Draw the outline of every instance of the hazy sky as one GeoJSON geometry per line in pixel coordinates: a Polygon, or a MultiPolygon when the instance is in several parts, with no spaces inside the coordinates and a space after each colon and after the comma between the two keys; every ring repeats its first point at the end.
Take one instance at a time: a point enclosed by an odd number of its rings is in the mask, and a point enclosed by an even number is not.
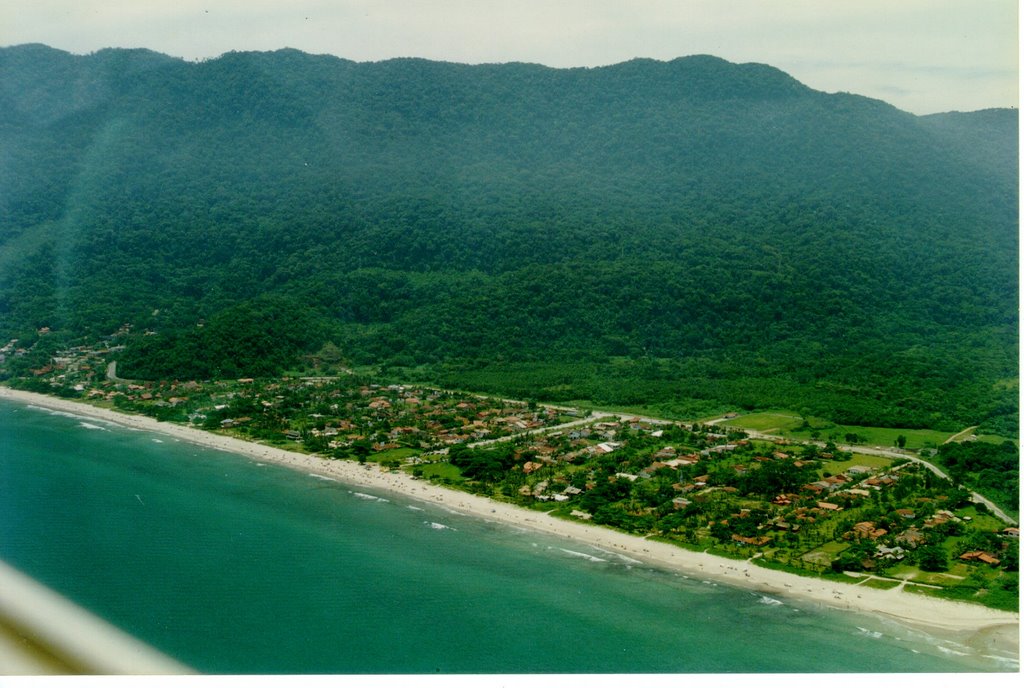
{"type": "Polygon", "coordinates": [[[0,0],[0,45],[39,42],[80,54],[106,47],[145,47],[188,59],[215,57],[230,50],[268,50],[289,47],[362,61],[408,56],[469,63],[523,61],[558,67],[607,65],[637,57],[664,59],[706,52],[736,62],[762,62],[778,67],[809,86],[829,92],[846,91],[879,98],[916,114],[1018,105],[1018,0],[308,0],[0,0]]]}

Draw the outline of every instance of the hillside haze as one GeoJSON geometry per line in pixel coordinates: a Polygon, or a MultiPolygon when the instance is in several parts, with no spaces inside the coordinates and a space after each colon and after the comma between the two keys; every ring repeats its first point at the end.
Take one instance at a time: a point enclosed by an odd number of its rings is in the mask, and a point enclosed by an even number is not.
{"type": "Polygon", "coordinates": [[[0,51],[0,336],[32,342],[46,326],[61,340],[106,335],[131,322],[135,334],[121,361],[127,374],[148,379],[278,374],[333,341],[345,364],[371,364],[449,384],[549,400],[588,399],[607,404],[657,404],[680,413],[776,405],[848,422],[944,427],[984,423],[994,430],[1017,432],[1017,111],[997,110],[918,117],[867,97],[813,91],[775,68],[696,55],[665,62],[641,59],[602,68],[556,69],[527,64],[465,66],[408,58],[366,64],[292,51],[230,54],[193,64],[144,50],[106,50],[84,57],[30,44],[0,51]]]}

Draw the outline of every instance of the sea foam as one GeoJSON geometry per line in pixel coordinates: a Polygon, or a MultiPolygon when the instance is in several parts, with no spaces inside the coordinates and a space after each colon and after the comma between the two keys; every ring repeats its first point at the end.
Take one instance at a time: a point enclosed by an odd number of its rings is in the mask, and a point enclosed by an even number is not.
{"type": "Polygon", "coordinates": [[[606,562],[606,560],[592,555],[563,548],[558,548],[562,551],[570,555],[586,559],[593,562],[606,562]]]}
{"type": "Polygon", "coordinates": [[[384,498],[364,493],[356,492],[350,492],[355,496],[361,499],[373,501],[385,502],[389,502],[389,500],[384,498]]]}

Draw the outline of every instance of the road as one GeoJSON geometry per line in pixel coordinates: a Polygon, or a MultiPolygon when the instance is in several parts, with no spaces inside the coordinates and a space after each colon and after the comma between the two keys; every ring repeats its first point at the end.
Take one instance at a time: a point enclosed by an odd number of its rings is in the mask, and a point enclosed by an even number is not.
{"type": "Polygon", "coordinates": [[[107,366],[106,375],[107,379],[114,382],[123,383],[133,383],[134,380],[122,378],[117,376],[117,360],[113,361],[110,361],[107,366]]]}
{"type": "MultiPolygon", "coordinates": [[[[838,449],[855,453],[901,459],[920,464],[936,475],[944,479],[953,481],[951,477],[938,466],[906,450],[894,449],[856,445],[836,445],[838,449]]],[[[1007,524],[1017,526],[1017,521],[984,496],[971,490],[970,494],[972,502],[985,505],[991,512],[995,516],[1007,524]]],[[[772,441],[782,441],[803,444],[814,444],[820,447],[826,446],[824,442],[801,442],[780,436],[767,434],[752,430],[744,430],[751,438],[772,441]]],[[[719,418],[704,423],[708,425],[717,425],[731,418],[719,418]]],[[[975,430],[977,425],[960,432],[952,437],[956,437],[975,430]]]]}

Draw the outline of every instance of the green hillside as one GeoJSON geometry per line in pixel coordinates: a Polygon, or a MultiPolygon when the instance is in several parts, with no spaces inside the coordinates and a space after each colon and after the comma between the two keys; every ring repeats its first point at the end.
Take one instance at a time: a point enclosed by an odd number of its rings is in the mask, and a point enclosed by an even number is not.
{"type": "Polygon", "coordinates": [[[177,378],[275,374],[332,341],[349,364],[373,364],[451,384],[550,400],[587,398],[606,404],[658,403],[695,411],[740,406],[789,407],[851,424],[949,428],[980,424],[999,434],[1017,433],[1017,111],[916,116],[869,98],[813,91],[772,67],[697,56],[665,62],[637,60],[602,68],[555,69],[525,64],[467,66],[414,59],[361,63],[291,51],[231,54],[194,64],[137,49],[74,56],[41,46],[0,48],[0,336],[31,342],[42,326],[65,338],[105,335],[130,322],[136,335],[121,360],[123,375],[177,378]]]}

